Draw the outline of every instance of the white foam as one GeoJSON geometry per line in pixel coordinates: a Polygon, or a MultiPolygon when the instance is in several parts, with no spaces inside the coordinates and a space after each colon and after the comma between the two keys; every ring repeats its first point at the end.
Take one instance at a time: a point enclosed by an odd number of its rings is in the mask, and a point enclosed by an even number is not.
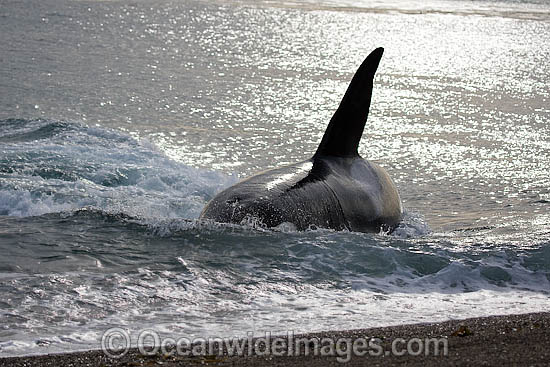
{"type": "Polygon", "coordinates": [[[234,182],[235,177],[216,172],[198,169],[174,161],[163,154],[148,141],[141,143],[125,133],[96,127],[89,128],[76,125],[74,130],[65,131],[63,139],[18,144],[8,147],[6,157],[13,159],[12,166],[19,167],[16,172],[8,175],[0,186],[0,214],[23,217],[74,210],[86,207],[93,207],[109,213],[120,213],[145,218],[196,218],[207,200],[224,187],[234,182]],[[56,176],[48,177],[49,172],[55,172],[56,176]],[[18,159],[25,155],[33,158],[18,159]]]}
{"type": "Polygon", "coordinates": [[[428,224],[425,220],[422,214],[412,211],[405,210],[402,221],[398,226],[391,234],[394,236],[401,238],[407,238],[423,236],[431,233],[431,230],[428,224]]]}

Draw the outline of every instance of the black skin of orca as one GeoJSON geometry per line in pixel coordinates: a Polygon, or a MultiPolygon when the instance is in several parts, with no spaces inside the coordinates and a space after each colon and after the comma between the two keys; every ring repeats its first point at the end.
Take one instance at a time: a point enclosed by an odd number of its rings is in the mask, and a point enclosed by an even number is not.
{"type": "Polygon", "coordinates": [[[360,157],[358,153],[358,147],[368,115],[372,93],[374,76],[383,53],[383,48],[377,48],[364,61],[353,78],[340,105],[331,120],[316,152],[311,159],[298,163],[262,172],[243,180],[221,192],[208,203],[201,214],[200,219],[207,219],[222,223],[233,223],[240,224],[250,219],[255,220],[270,228],[286,223],[293,223],[299,231],[316,227],[363,232],[391,231],[399,224],[403,213],[401,201],[397,189],[386,171],[379,166],[360,157]]]}

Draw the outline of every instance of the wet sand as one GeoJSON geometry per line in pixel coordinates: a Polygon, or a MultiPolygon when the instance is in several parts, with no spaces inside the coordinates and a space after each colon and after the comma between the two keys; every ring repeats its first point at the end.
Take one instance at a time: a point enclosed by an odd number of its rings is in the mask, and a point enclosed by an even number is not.
{"type": "MultiPolygon", "coordinates": [[[[303,355],[295,356],[262,356],[254,355],[241,357],[216,354],[190,357],[162,355],[146,356],[140,354],[138,350],[132,349],[124,356],[118,359],[108,358],[101,350],[39,356],[0,358],[0,366],[46,366],[58,367],[73,366],[194,366],[202,365],[219,366],[336,366],[340,365],[353,366],[385,366],[396,365],[419,366],[439,366],[443,365],[464,366],[480,365],[495,366],[517,365],[522,366],[550,366],[550,313],[537,313],[507,316],[495,316],[437,323],[407,325],[378,328],[323,332],[297,336],[293,339],[305,336],[313,340],[327,337],[335,340],[342,338],[373,340],[383,348],[383,354],[377,349],[372,351],[376,356],[367,353],[363,356],[352,355],[348,363],[338,362],[338,356],[307,356],[303,355]],[[444,357],[442,348],[437,356],[432,348],[428,354],[393,356],[391,345],[398,337],[404,340],[434,338],[447,340],[448,353],[444,357]]],[[[406,343],[398,342],[396,350],[400,352],[406,349],[406,343]]],[[[413,343],[414,350],[418,350],[418,343],[413,343]]],[[[343,350],[339,349],[340,357],[344,356],[343,350]]]]}

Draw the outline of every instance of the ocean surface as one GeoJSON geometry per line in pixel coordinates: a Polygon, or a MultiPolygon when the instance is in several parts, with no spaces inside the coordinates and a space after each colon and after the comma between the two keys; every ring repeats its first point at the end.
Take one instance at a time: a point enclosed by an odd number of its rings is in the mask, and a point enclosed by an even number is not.
{"type": "Polygon", "coordinates": [[[99,348],[101,336],[108,328],[121,327],[133,334],[144,328],[153,328],[164,336],[246,336],[246,332],[298,332],[369,327],[550,310],[550,6],[547,1],[378,1],[356,0],[267,1],[125,0],[118,1],[4,0],[0,2],[0,357],[99,348]],[[361,155],[384,166],[398,186],[406,211],[404,221],[393,234],[362,234],[319,229],[296,233],[286,228],[268,230],[248,223],[225,225],[196,221],[206,202],[222,189],[255,172],[311,157],[355,70],[369,52],[380,45],[386,50],[376,77],[371,111],[360,147],[361,155]]]}

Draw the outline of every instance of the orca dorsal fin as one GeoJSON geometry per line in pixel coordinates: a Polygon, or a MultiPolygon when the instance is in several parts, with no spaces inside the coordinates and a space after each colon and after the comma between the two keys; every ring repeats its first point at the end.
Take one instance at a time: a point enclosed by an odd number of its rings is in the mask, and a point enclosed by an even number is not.
{"type": "Polygon", "coordinates": [[[324,156],[353,157],[358,156],[358,147],[368,115],[370,106],[372,93],[374,76],[382,56],[384,49],[380,47],[371,52],[361,65],[355,74],[337,110],[331,119],[320,144],[314,156],[324,156]]]}

